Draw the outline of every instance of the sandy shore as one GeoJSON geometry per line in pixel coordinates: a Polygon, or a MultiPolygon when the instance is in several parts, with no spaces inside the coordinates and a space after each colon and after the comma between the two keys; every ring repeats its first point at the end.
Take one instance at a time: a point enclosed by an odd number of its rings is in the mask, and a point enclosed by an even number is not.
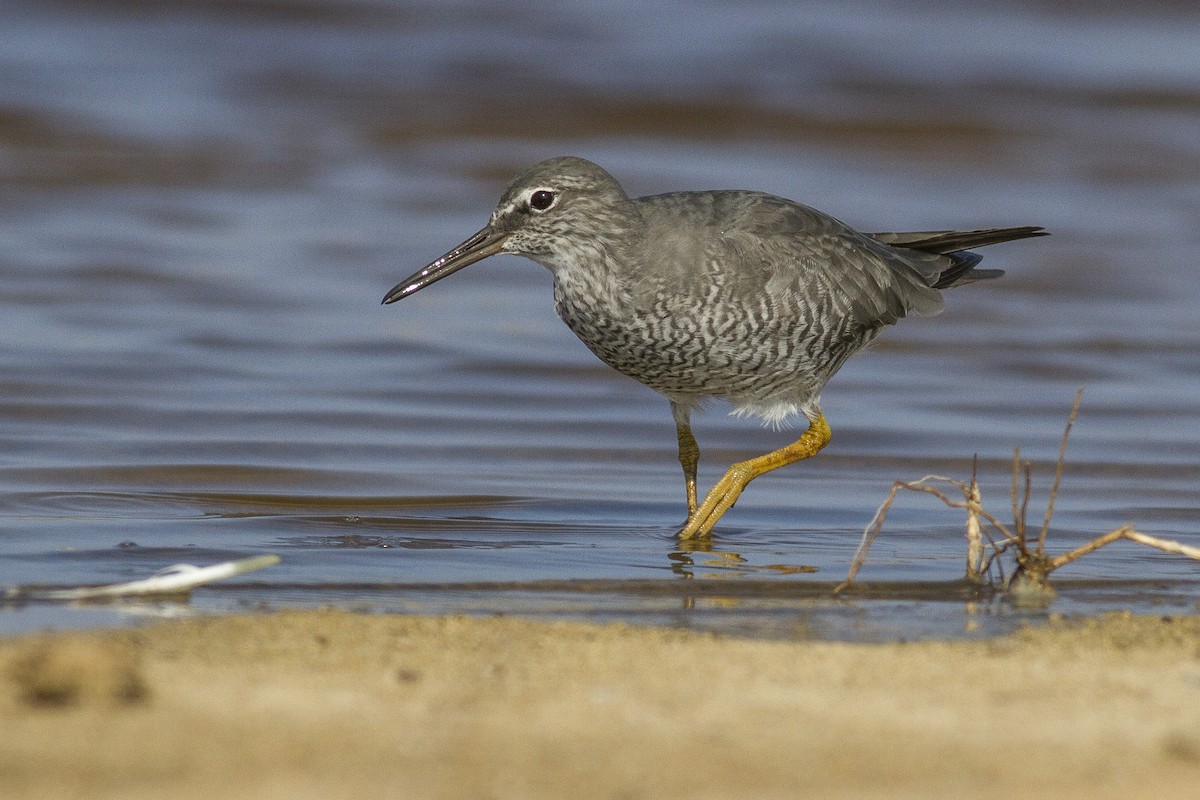
{"type": "Polygon", "coordinates": [[[30,636],[0,642],[0,797],[13,798],[611,798],[911,797],[916,798],[1195,798],[1200,786],[1200,617],[1146,618],[1115,616],[1076,625],[1062,623],[993,641],[871,645],[751,641],[628,626],[533,622],[507,618],[422,618],[323,612],[296,612],[158,623],[143,629],[30,636]]]}

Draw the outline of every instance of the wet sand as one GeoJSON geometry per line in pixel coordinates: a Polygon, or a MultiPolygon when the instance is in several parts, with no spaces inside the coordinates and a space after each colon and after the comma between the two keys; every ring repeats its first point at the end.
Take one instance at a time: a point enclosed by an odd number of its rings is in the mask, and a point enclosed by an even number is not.
{"type": "Polygon", "coordinates": [[[865,645],[804,641],[756,641],[651,628],[498,618],[375,616],[330,612],[293,612],[166,622],[131,630],[36,635],[0,641],[0,796],[7,798],[404,797],[408,798],[949,797],[1161,798],[1191,796],[1200,777],[1200,617],[1109,616],[1098,620],[1057,623],[994,640],[865,645]]]}

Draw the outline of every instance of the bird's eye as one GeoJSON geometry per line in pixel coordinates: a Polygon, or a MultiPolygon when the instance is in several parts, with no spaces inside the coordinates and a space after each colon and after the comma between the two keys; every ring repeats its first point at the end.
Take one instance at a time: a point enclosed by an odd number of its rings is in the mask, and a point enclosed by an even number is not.
{"type": "Polygon", "coordinates": [[[556,199],[556,195],[553,191],[541,189],[532,193],[529,199],[529,205],[532,210],[539,211],[544,211],[550,208],[554,203],[556,199]]]}

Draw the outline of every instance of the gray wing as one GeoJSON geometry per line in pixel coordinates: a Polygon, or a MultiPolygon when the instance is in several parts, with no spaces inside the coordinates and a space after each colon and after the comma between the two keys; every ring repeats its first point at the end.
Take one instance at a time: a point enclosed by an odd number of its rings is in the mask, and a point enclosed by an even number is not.
{"type": "Polygon", "coordinates": [[[897,248],[855,230],[832,217],[802,204],[759,192],[733,191],[725,192],[677,193],[639,199],[654,241],[647,250],[671,254],[665,260],[693,274],[672,276],[673,282],[719,282],[726,293],[741,294],[746,302],[766,294],[776,302],[791,306],[796,302],[835,315],[853,327],[876,328],[896,321],[911,311],[924,315],[936,314],[943,306],[937,285],[941,275],[962,260],[937,253],[897,248]]]}

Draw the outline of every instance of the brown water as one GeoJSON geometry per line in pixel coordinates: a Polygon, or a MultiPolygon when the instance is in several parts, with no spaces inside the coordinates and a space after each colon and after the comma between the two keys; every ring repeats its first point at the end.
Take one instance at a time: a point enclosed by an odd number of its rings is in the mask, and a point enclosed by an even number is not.
{"type": "MultiPolygon", "coordinates": [[[[5,0],[0,22],[0,584],[74,585],[136,579],[167,565],[278,552],[281,566],[194,594],[190,605],[78,609],[19,603],[0,613],[0,630],[110,622],[136,614],[329,604],[365,609],[587,616],[752,632],[876,638],[998,630],[1027,618],[999,601],[965,601],[960,517],[926,496],[898,503],[860,578],[878,589],[850,602],[828,599],[891,481],[936,472],[965,478],[978,452],[988,505],[1005,511],[1010,449],[1019,444],[1039,475],[1041,505],[1072,393],[1086,389],[1050,542],[1057,551],[1130,520],[1148,532],[1200,545],[1200,13],[1185,6],[1015,2],[970,6],[946,3],[557,4],[280,0],[94,3],[5,0]],[[823,395],[835,440],[818,459],[759,479],[721,524],[711,552],[681,552],[671,536],[684,515],[673,431],[665,400],[598,364],[554,316],[546,270],[517,258],[493,259],[393,307],[378,305],[387,288],[482,225],[509,176],[543,157],[571,153],[593,158],[638,194],[690,188],[756,187],[807,202],[868,230],[1043,224],[1052,238],[989,248],[985,265],[1010,271],[1004,280],[952,292],[942,317],[907,321],[841,371],[823,395]]],[[[1063,570],[1054,611],[1193,609],[1200,579],[1196,563],[1120,543],[1063,570]]],[[[730,461],[778,447],[788,438],[712,409],[696,421],[706,484],[730,461]]]]}

